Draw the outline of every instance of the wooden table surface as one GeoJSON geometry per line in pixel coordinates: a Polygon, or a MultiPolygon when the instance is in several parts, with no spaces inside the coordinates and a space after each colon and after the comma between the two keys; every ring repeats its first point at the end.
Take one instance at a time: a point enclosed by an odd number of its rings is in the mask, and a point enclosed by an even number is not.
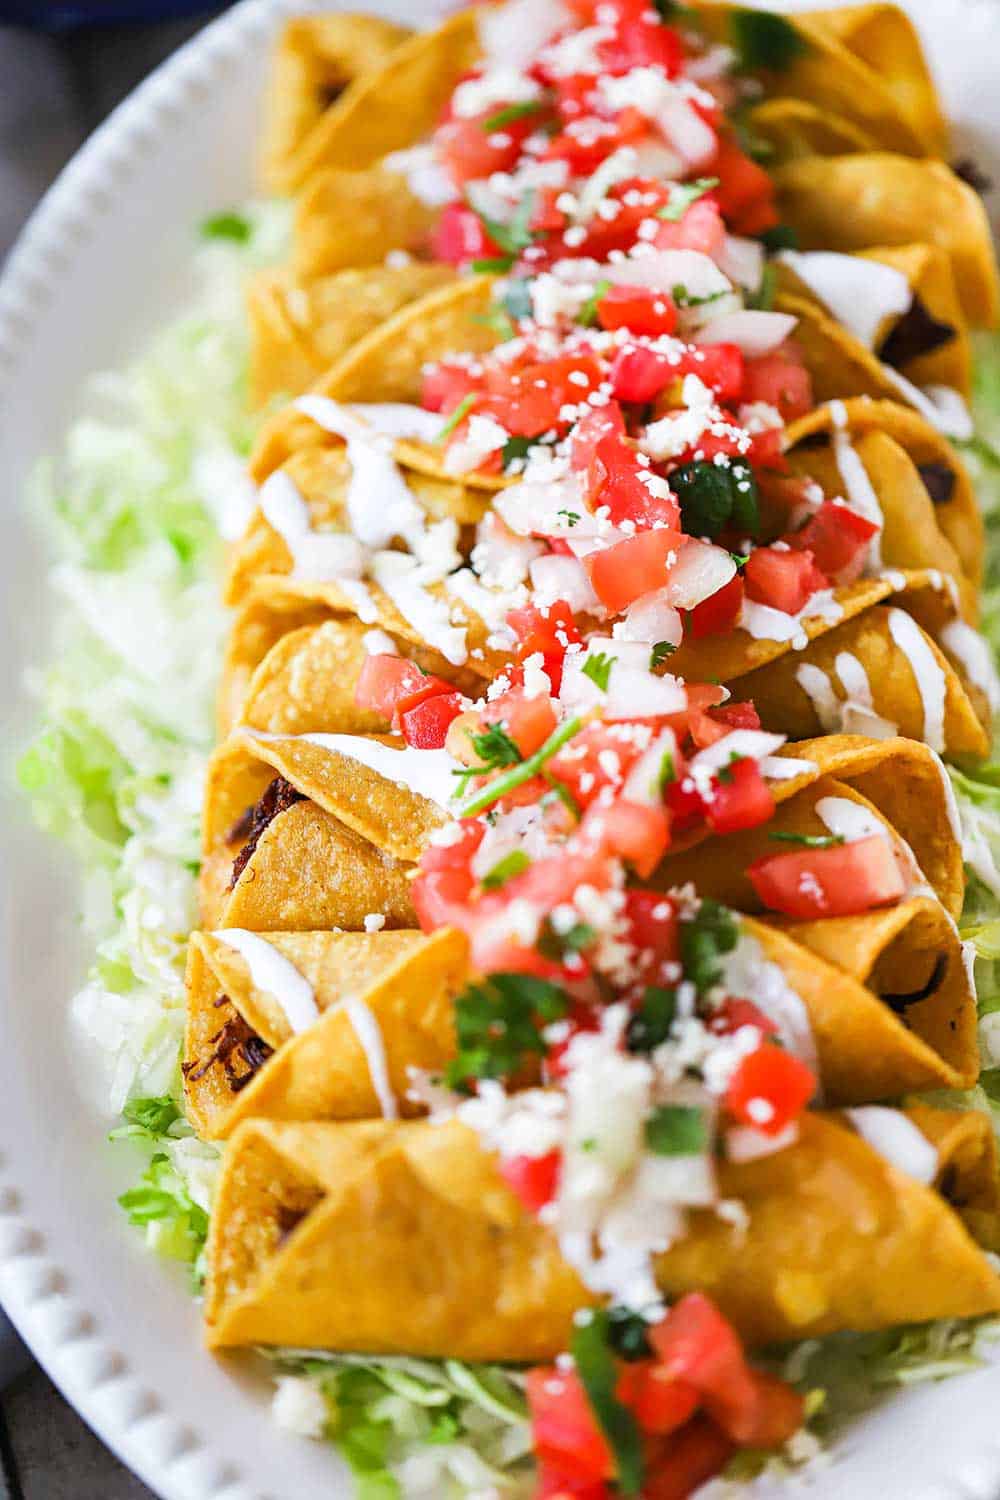
{"type": "MultiPolygon", "coordinates": [[[[0,262],[35,203],[72,153],[103,117],[155,66],[205,21],[80,29],[56,38],[0,24],[0,262]]],[[[0,1500],[154,1500],[150,1491],[111,1455],[66,1402],[12,1333],[0,1332],[0,1500]]]]}

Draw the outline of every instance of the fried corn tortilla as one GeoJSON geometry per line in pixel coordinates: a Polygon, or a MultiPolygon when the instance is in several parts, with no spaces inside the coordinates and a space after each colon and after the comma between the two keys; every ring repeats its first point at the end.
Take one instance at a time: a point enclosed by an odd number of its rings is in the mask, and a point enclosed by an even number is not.
{"type": "MultiPolygon", "coordinates": [[[[459,1123],[385,1122],[318,1124],[251,1120],[239,1127],[228,1147],[209,1239],[205,1314],[210,1347],[268,1344],[483,1360],[548,1360],[567,1347],[574,1313],[594,1300],[562,1258],[550,1232],[520,1206],[471,1130],[459,1123]]],[[[669,1298],[695,1287],[707,1292],[751,1344],[759,1345],[849,1329],[866,1330],[941,1317],[982,1315],[1000,1309],[1000,1279],[949,1201],[971,1196],[988,1222],[996,1208],[982,1193],[980,1159],[995,1152],[987,1117],[921,1110],[913,1121],[939,1149],[936,1185],[925,1186],[890,1165],[837,1115],[806,1114],[796,1144],[752,1163],[719,1165],[720,1196],[743,1202],[749,1221],[739,1228],[702,1209],[691,1214],[689,1233],[657,1261],[657,1280],[669,1298]]]]}

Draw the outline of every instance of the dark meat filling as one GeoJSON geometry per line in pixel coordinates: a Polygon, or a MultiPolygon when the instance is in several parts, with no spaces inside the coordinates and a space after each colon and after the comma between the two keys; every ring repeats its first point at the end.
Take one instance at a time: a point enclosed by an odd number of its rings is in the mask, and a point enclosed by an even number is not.
{"type": "Polygon", "coordinates": [[[970,186],[980,195],[984,195],[991,190],[994,182],[980,168],[974,159],[970,157],[964,157],[952,163],[952,171],[963,181],[970,186]]]}
{"type": "Polygon", "coordinates": [[[234,862],[228,889],[232,890],[256,849],[262,835],[274,818],[298,802],[305,799],[285,777],[277,776],[268,786],[256,804],[248,808],[230,830],[225,841],[229,844],[243,844],[234,862]]]}
{"type": "Polygon", "coordinates": [[[918,471],[933,504],[938,505],[946,503],[952,498],[957,481],[955,473],[946,463],[932,462],[918,466],[918,471]]]}
{"type": "Polygon", "coordinates": [[[955,337],[956,330],[950,325],[934,318],[920,298],[914,294],[909,308],[898,320],[878,350],[881,361],[897,369],[914,359],[940,347],[955,337]]]}
{"type": "MultiPolygon", "coordinates": [[[[223,1067],[229,1088],[234,1094],[242,1091],[272,1054],[272,1049],[252,1029],[241,1015],[232,1008],[233,1013],[209,1040],[212,1050],[207,1059],[196,1067],[193,1062],[182,1065],[186,1079],[191,1082],[199,1080],[217,1063],[223,1067]]],[[[228,996],[222,995],[214,1002],[216,1007],[233,1006],[228,996]]]]}
{"type": "Polygon", "coordinates": [[[910,1006],[929,998],[942,982],[947,968],[947,955],[938,954],[931,973],[925,984],[912,992],[898,993],[883,993],[881,998],[895,1013],[902,1014],[910,1006]]]}

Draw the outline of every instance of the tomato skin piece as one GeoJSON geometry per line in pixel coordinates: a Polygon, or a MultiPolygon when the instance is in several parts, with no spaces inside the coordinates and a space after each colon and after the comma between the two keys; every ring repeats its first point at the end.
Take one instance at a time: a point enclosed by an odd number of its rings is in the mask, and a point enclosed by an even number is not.
{"type": "Polygon", "coordinates": [[[691,1386],[668,1373],[653,1359],[626,1362],[621,1370],[616,1390],[617,1399],[632,1410],[643,1431],[648,1434],[662,1437],[684,1424],[694,1413],[699,1403],[699,1393],[691,1386]]]}
{"type": "Polygon", "coordinates": [[[589,409],[574,426],[570,441],[570,462],[573,472],[587,472],[593,464],[597,447],[608,436],[625,437],[626,432],[624,420],[620,405],[615,401],[609,401],[606,406],[589,409]]]}
{"type": "Polygon", "coordinates": [[[562,1165],[562,1153],[557,1149],[540,1156],[519,1155],[499,1158],[498,1171],[502,1179],[529,1212],[536,1214],[552,1200],[557,1192],[562,1165]]]}
{"type": "Polygon", "coordinates": [[[756,548],[752,551],[744,567],[744,586],[748,598],[788,614],[799,614],[814,593],[828,586],[829,580],[815,565],[812,554],[805,550],[800,551],[784,550],[769,546],[756,548]]]}
{"type": "Polygon", "coordinates": [[[671,561],[675,558],[683,539],[682,533],[668,528],[659,528],[638,533],[608,548],[588,554],[583,560],[594,589],[604,606],[618,614],[641,595],[652,592],[664,585],[671,561]]]}
{"type": "Polygon", "coordinates": [[[506,622],[518,638],[517,662],[522,665],[533,654],[540,653],[544,660],[544,669],[550,681],[552,693],[558,695],[561,685],[564,657],[569,645],[581,643],[582,638],[576,625],[571,607],[566,600],[557,600],[544,608],[531,604],[510,610],[507,615],[506,622]]]}
{"type": "Polygon", "coordinates": [[[543,1463],[539,1463],[537,1487],[533,1500],[614,1500],[613,1490],[602,1481],[591,1482],[568,1478],[543,1463]]]}
{"type": "Polygon", "coordinates": [[[509,170],[517,163],[524,141],[545,117],[540,113],[512,121],[495,131],[484,130],[484,123],[504,107],[500,102],[474,116],[468,117],[453,116],[438,128],[434,140],[436,152],[455,184],[461,188],[467,181],[487,177],[493,172],[509,170]]]}
{"type": "Polygon", "coordinates": [[[650,133],[649,121],[636,109],[627,106],[612,120],[604,121],[588,118],[578,130],[575,120],[571,121],[564,130],[552,138],[542,155],[541,160],[567,160],[573,175],[588,176],[613,152],[624,146],[636,144],[650,133]]]}
{"type": "Polygon", "coordinates": [[[652,336],[672,334],[677,324],[677,309],[671,297],[665,293],[656,293],[647,289],[613,284],[597,305],[596,313],[599,326],[608,332],[624,327],[635,334],[652,336]]]}
{"type": "Polygon", "coordinates": [[[796,1119],[816,1092],[816,1076],[807,1065],[780,1046],[768,1042],[742,1059],[731,1078],[724,1097],[725,1106],[730,1115],[741,1124],[771,1136],[778,1135],[796,1119]],[[766,1115],[754,1106],[766,1106],[770,1112],[766,1115]]]}
{"type": "Polygon", "coordinates": [[[478,216],[463,204],[453,203],[446,206],[430,238],[430,246],[432,258],[457,267],[468,265],[472,260],[503,258],[505,253],[488,235],[478,216]]]}
{"type": "Polygon", "coordinates": [[[755,760],[745,757],[727,768],[727,780],[717,776],[712,780],[712,797],[705,802],[705,819],[712,831],[721,835],[745,830],[769,821],[774,816],[775,806],[774,798],[755,760]]]}
{"type": "Polygon", "coordinates": [[[526,698],[522,688],[513,688],[486,705],[481,715],[483,725],[503,724],[506,732],[526,759],[541,747],[557,727],[556,715],[550,698],[543,696],[526,698]]]}
{"type": "Polygon", "coordinates": [[[707,1026],[713,1033],[724,1035],[734,1032],[745,1026],[755,1026],[767,1037],[778,1037],[778,1031],[774,1022],[750,1000],[742,997],[728,997],[712,1012],[707,1026]]]}
{"type": "Polygon", "coordinates": [[[461,838],[450,844],[428,844],[421,857],[420,872],[460,871],[468,875],[471,859],[479,847],[485,834],[485,826],[479,819],[462,819],[458,825],[461,830],[461,838]]]}
{"type": "Polygon", "coordinates": [[[736,1445],[711,1418],[700,1413],[677,1432],[667,1437],[659,1451],[650,1462],[643,1488],[643,1500],[685,1500],[723,1469],[735,1451],[736,1445]]]}
{"type": "Polygon", "coordinates": [[[455,410],[467,396],[480,389],[480,381],[472,375],[466,366],[441,361],[427,368],[423,377],[421,403],[426,410],[449,413],[455,410]]]}
{"type": "Polygon", "coordinates": [[[818,568],[831,579],[839,583],[853,582],[863,571],[872,538],[879,532],[879,526],[846,506],[826,499],[800,530],[784,537],[790,548],[810,552],[818,568]]]}
{"type": "Polygon", "coordinates": [[[475,882],[470,872],[456,869],[422,871],[413,881],[410,894],[422,931],[430,933],[443,926],[459,924],[459,918],[467,909],[467,903],[474,889],[475,882]]]}
{"type": "Polygon", "coordinates": [[[650,22],[648,13],[625,17],[617,24],[615,38],[600,43],[599,52],[604,72],[616,76],[624,75],[633,68],[650,66],[662,68],[668,78],[676,77],[683,65],[683,48],[677,32],[658,18],[650,22]]]}
{"type": "Polygon", "coordinates": [[[745,398],[743,393],[745,364],[745,358],[739,346],[731,343],[724,342],[714,345],[699,345],[684,351],[676,368],[676,373],[683,375],[690,373],[695,375],[710,389],[714,392],[722,404],[732,407],[745,398]]]}
{"type": "Polygon", "coordinates": [[[791,422],[810,411],[814,402],[810,376],[794,346],[787,343],[771,353],[746,360],[742,400],[748,403],[763,402],[775,407],[786,422],[791,422]]]}
{"type": "Polygon", "coordinates": [[[452,695],[454,691],[452,684],[439,677],[423,673],[416,665],[405,658],[387,653],[375,653],[366,657],[355,690],[355,702],[359,707],[368,708],[389,720],[398,728],[401,715],[427,699],[440,695],[452,695]]]}
{"type": "Polygon", "coordinates": [[[463,712],[463,700],[459,693],[446,693],[427,698],[412,708],[400,714],[400,726],[408,746],[423,749],[443,749],[449,725],[463,712]]]}
{"type": "Polygon", "coordinates": [[[877,833],[843,845],[824,848],[795,850],[758,859],[746,871],[757,895],[764,907],[801,920],[858,914],[876,907],[896,903],[905,893],[905,882],[890,840],[877,833]]]}
{"type": "Polygon", "coordinates": [[[756,1388],[756,1398],[752,1407],[730,1424],[730,1435],[742,1446],[769,1449],[781,1447],[802,1426],[805,1405],[803,1397],[789,1384],[767,1371],[755,1370],[750,1372],[756,1388]]]}
{"type": "Polygon", "coordinates": [[[741,149],[732,137],[724,136],[719,139],[718,151],[714,161],[706,170],[720,180],[714,191],[723,217],[732,232],[745,235],[759,234],[779,221],[774,204],[774,186],[768,174],[741,149]]]}
{"type": "Polygon", "coordinates": [[[663,893],[631,887],[626,892],[624,914],[627,925],[626,940],[640,952],[639,962],[643,978],[650,982],[663,978],[665,969],[672,969],[679,959],[678,915],[675,904],[663,893]]]}
{"type": "Polygon", "coordinates": [[[758,731],[761,729],[761,720],[752,700],[730,701],[716,706],[707,711],[713,719],[725,725],[729,730],[738,729],[746,729],[758,731]]]}
{"type": "Polygon", "coordinates": [[[708,1297],[697,1291],[685,1295],[671,1308],[661,1322],[650,1329],[648,1336],[654,1352],[667,1372],[693,1386],[705,1400],[710,1398],[729,1414],[749,1408],[756,1393],[741,1341],[732,1326],[708,1297]]]}
{"type": "Polygon", "coordinates": [[[533,437],[553,427],[562,432],[568,428],[568,422],[559,415],[565,405],[578,406],[603,378],[602,365],[590,354],[569,355],[512,368],[493,366],[487,370],[486,384],[489,394],[499,399],[490,403],[490,410],[508,431],[516,436],[533,437]]]}
{"type": "Polygon", "coordinates": [[[599,1426],[576,1370],[560,1370],[555,1365],[529,1370],[526,1381],[526,1391],[531,1420],[534,1447],[541,1463],[568,1479],[593,1483],[614,1478],[615,1464],[610,1447],[599,1426]]]}
{"type": "Polygon", "coordinates": [[[687,616],[687,631],[693,639],[702,639],[709,636],[727,632],[735,627],[742,607],[744,595],[744,584],[741,576],[738,572],[728,583],[695,606],[687,616]]]}
{"type": "Polygon", "coordinates": [[[653,494],[648,481],[652,472],[638,463],[635,450],[618,434],[609,434],[597,442],[589,471],[590,492],[588,497],[592,507],[607,506],[611,523],[617,527],[628,520],[642,527],[665,526],[680,531],[680,506],[673,494],[653,494]]]}
{"type": "Polygon", "coordinates": [[[612,387],[612,394],[619,401],[644,404],[655,399],[665,387],[681,374],[680,364],[672,361],[663,353],[638,345],[628,345],[619,350],[612,362],[608,377],[612,387]]]}
{"type": "Polygon", "coordinates": [[[687,249],[696,251],[714,259],[723,248],[726,230],[717,198],[714,193],[709,193],[692,203],[677,221],[664,221],[659,228],[654,243],[658,249],[687,249]]]}
{"type": "Polygon", "coordinates": [[[641,879],[649,878],[658,865],[670,843],[670,820],[666,809],[651,805],[634,803],[621,796],[608,807],[598,804],[591,806],[582,824],[581,835],[596,839],[598,846],[631,864],[641,879]]]}

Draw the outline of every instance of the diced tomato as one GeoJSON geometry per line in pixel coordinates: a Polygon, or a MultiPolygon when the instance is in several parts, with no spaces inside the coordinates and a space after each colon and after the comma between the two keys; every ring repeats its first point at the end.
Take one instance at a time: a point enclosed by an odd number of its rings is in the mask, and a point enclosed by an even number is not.
{"type": "Polygon", "coordinates": [[[537,127],[542,116],[536,113],[509,122],[494,130],[484,128],[486,121],[498,113],[504,106],[497,102],[476,116],[468,117],[453,116],[438,128],[434,140],[436,153],[455,184],[460,187],[471,180],[489,177],[494,172],[510,170],[517,162],[525,139],[537,127]]]}
{"type": "Polygon", "coordinates": [[[647,982],[659,982],[667,977],[667,969],[672,973],[679,957],[678,921],[676,908],[673,902],[661,892],[631,888],[626,891],[624,914],[626,924],[626,941],[640,953],[639,965],[643,979],[647,982]]]}
{"type": "Polygon", "coordinates": [[[590,488],[588,499],[593,508],[607,506],[610,520],[617,527],[628,521],[645,528],[656,526],[680,530],[680,505],[664,481],[653,473],[650,468],[639,463],[636,450],[623,438],[611,432],[597,443],[588,473],[590,488]]]}
{"type": "Polygon", "coordinates": [[[474,260],[504,258],[504,252],[488,235],[480,219],[473,210],[462,204],[452,203],[444,208],[430,238],[431,255],[433,259],[455,266],[465,266],[474,260]]]}
{"type": "Polygon", "coordinates": [[[705,818],[713,832],[724,835],[751,828],[767,821],[774,815],[775,807],[773,796],[754,759],[745,758],[733,763],[713,779],[711,797],[705,801],[705,818]]]}
{"type": "Polygon", "coordinates": [[[670,820],[666,809],[652,805],[634,803],[624,798],[619,798],[609,806],[591,805],[582,825],[581,834],[594,840],[597,846],[630,863],[641,878],[648,878],[661,860],[670,842],[670,820]]]}
{"type": "Polygon", "coordinates": [[[568,646],[580,643],[582,638],[574,620],[572,609],[566,600],[558,600],[543,608],[531,604],[508,611],[507,622],[519,640],[517,659],[521,663],[534,654],[541,653],[544,660],[544,667],[555,696],[560,690],[564,657],[568,646]]]}
{"type": "Polygon", "coordinates": [[[563,131],[552,137],[543,155],[542,160],[566,160],[573,175],[588,176],[613,152],[624,146],[637,144],[650,132],[649,121],[636,109],[627,107],[612,120],[602,120],[594,116],[569,122],[563,131]]]}
{"type": "Polygon", "coordinates": [[[569,790],[580,807],[585,808],[608,787],[617,791],[632,765],[642,752],[638,745],[603,722],[596,721],[588,724],[548,762],[548,772],[569,790]]]}
{"type": "Polygon", "coordinates": [[[461,837],[450,844],[428,844],[421,857],[420,868],[422,872],[462,871],[468,872],[471,859],[479,847],[485,834],[485,826],[479,819],[461,819],[457,825],[461,830],[461,837]]]}
{"type": "Polygon", "coordinates": [[[787,342],[779,348],[767,354],[746,360],[742,398],[745,403],[762,402],[775,407],[786,422],[790,422],[810,411],[814,404],[811,379],[794,344],[787,342]]]}
{"type": "Polygon", "coordinates": [[[602,366],[591,354],[562,355],[550,360],[511,368],[498,363],[488,369],[486,377],[487,390],[498,399],[490,404],[490,409],[509,432],[519,436],[536,436],[552,428],[565,432],[569,423],[559,415],[563,406],[578,406],[603,379],[602,366]]]}
{"type": "Polygon", "coordinates": [[[722,251],[726,231],[718,201],[714,194],[708,194],[698,199],[675,221],[664,220],[657,233],[654,245],[660,249],[689,249],[706,255],[713,259],[722,251]]]}
{"type": "Polygon", "coordinates": [[[829,580],[815,565],[812,554],[807,551],[795,551],[770,546],[755,548],[751,553],[744,567],[744,584],[747,596],[752,600],[788,614],[796,614],[802,610],[814,593],[828,586],[829,580]]]}
{"type": "Polygon", "coordinates": [[[541,1462],[538,1466],[538,1477],[534,1500],[615,1500],[614,1493],[610,1486],[602,1481],[588,1481],[569,1478],[541,1462]]]}
{"type": "Polygon", "coordinates": [[[750,865],[747,873],[763,906],[800,920],[856,914],[898,901],[905,892],[905,884],[896,855],[888,838],[876,833],[846,844],[824,848],[795,850],[762,858],[750,865]]]}
{"type": "Polygon", "coordinates": [[[726,726],[728,730],[740,729],[761,730],[761,720],[752,700],[745,701],[730,701],[711,708],[709,712],[713,719],[726,726]]]}
{"type": "Polygon", "coordinates": [[[756,470],[765,469],[783,470],[788,467],[784,451],[783,428],[775,426],[762,428],[752,433],[750,447],[745,456],[747,462],[756,470]]]}
{"type": "Polygon", "coordinates": [[[685,349],[675,369],[678,375],[694,374],[726,405],[734,405],[743,398],[743,387],[745,364],[742,350],[735,344],[723,342],[715,345],[698,345],[685,349]]]}
{"type": "Polygon", "coordinates": [[[765,1449],[779,1448],[801,1427],[804,1417],[804,1399],[792,1386],[769,1372],[754,1370],[752,1376],[756,1389],[756,1398],[751,1408],[741,1415],[741,1419],[730,1424],[731,1436],[742,1446],[765,1449]]]}
{"type": "Polygon", "coordinates": [[[646,288],[612,285],[597,305],[597,319],[601,328],[610,331],[625,328],[636,334],[653,336],[672,334],[677,325],[677,309],[671,297],[665,293],[656,293],[646,288]]]}
{"type": "Polygon", "coordinates": [[[699,1414],[678,1431],[667,1437],[657,1454],[651,1459],[643,1488],[643,1500],[685,1500],[723,1469],[735,1451],[735,1444],[710,1417],[699,1414]]]}
{"type": "Polygon", "coordinates": [[[878,532],[879,526],[840,502],[825,500],[799,531],[784,538],[792,549],[809,551],[822,572],[839,584],[854,581],[863,571],[872,539],[878,532]]]}
{"type": "Polygon", "coordinates": [[[728,1431],[729,1425],[754,1400],[755,1388],[739,1337],[711,1300],[702,1293],[694,1292],[683,1296],[668,1312],[663,1320],[649,1330],[649,1340],[665,1371],[694,1387],[704,1399],[712,1401],[715,1408],[713,1415],[728,1431]]]}
{"type": "Polygon", "coordinates": [[[562,1477],[593,1482],[615,1477],[615,1466],[613,1454],[592,1410],[581,1381],[575,1371],[549,1366],[531,1369],[527,1375],[526,1390],[531,1419],[534,1448],[542,1464],[549,1466],[562,1477]]]}
{"type": "Polygon", "coordinates": [[[369,709],[398,725],[401,715],[425,700],[440,695],[453,695],[453,685],[439,677],[424,673],[414,664],[405,658],[387,653],[374,653],[365,658],[355,690],[355,701],[359,707],[369,709]]]}
{"type": "Polygon", "coordinates": [[[465,365],[442,361],[427,367],[423,377],[421,401],[426,410],[449,413],[456,409],[468,395],[479,389],[481,381],[472,375],[465,365]]]}
{"type": "Polygon", "coordinates": [[[463,711],[463,700],[459,693],[446,693],[427,698],[412,708],[400,714],[400,725],[406,743],[412,747],[423,749],[443,749],[449,726],[463,711]]]}
{"type": "Polygon", "coordinates": [[[726,726],[719,723],[707,713],[699,712],[690,714],[688,724],[690,736],[694,746],[698,749],[705,748],[716,742],[730,732],[726,726]]]}
{"type": "Polygon", "coordinates": [[[657,1361],[650,1359],[626,1363],[622,1366],[616,1390],[617,1399],[632,1410],[643,1431],[652,1435],[663,1436],[679,1427],[692,1416],[699,1402],[699,1394],[693,1387],[669,1373],[657,1361]]]}
{"type": "Polygon", "coordinates": [[[594,590],[606,607],[616,613],[620,612],[636,599],[663,586],[669,569],[683,540],[682,533],[665,527],[641,532],[608,548],[588,554],[583,560],[594,590]]]}
{"type": "Polygon", "coordinates": [[[778,217],[774,202],[774,186],[768,174],[741,149],[732,137],[720,137],[716,159],[706,170],[720,179],[715,191],[723,217],[730,229],[736,234],[755,235],[778,223],[778,217]]]}
{"type": "Polygon", "coordinates": [[[772,1136],[779,1134],[793,1122],[816,1093],[816,1077],[812,1070],[798,1058],[774,1043],[766,1043],[740,1061],[730,1080],[724,1098],[726,1109],[739,1123],[772,1136]]]}
{"type": "Polygon", "coordinates": [[[624,75],[636,67],[660,67],[668,77],[674,77],[680,72],[683,61],[683,49],[678,33],[648,10],[625,17],[616,24],[614,38],[603,41],[599,44],[598,50],[603,72],[616,76],[624,75]]]}
{"type": "Polygon", "coordinates": [[[778,1031],[774,1022],[750,1000],[740,997],[727,997],[712,1013],[708,1025],[710,1030],[718,1034],[730,1034],[745,1026],[754,1026],[763,1032],[765,1036],[778,1036],[778,1031]]]}
{"type": "Polygon", "coordinates": [[[678,361],[672,360],[665,354],[640,345],[627,345],[616,353],[608,375],[614,397],[619,401],[644,404],[655,399],[667,384],[679,378],[682,370],[678,361]]]}
{"type": "MultiPolygon", "coordinates": [[[[576,473],[589,471],[594,460],[597,447],[603,439],[611,435],[624,438],[626,429],[621,408],[616,401],[609,401],[606,406],[588,409],[574,426],[570,441],[570,466],[576,473]]],[[[599,486],[595,481],[592,486],[595,491],[599,486]]]]}
{"type": "Polygon", "coordinates": [[[475,887],[475,881],[470,871],[455,869],[423,870],[413,881],[410,890],[411,899],[421,928],[424,932],[432,932],[443,926],[462,924],[462,919],[467,910],[467,903],[475,887]]]}
{"type": "Polygon", "coordinates": [[[531,1213],[536,1214],[553,1199],[557,1190],[562,1164],[562,1153],[558,1150],[553,1150],[541,1156],[518,1155],[513,1157],[501,1157],[498,1164],[499,1174],[510,1189],[531,1213]]]}
{"type": "Polygon", "coordinates": [[[700,639],[716,634],[726,633],[735,627],[743,604],[744,586],[742,577],[738,572],[728,583],[695,606],[687,618],[688,632],[693,639],[700,639]]]}
{"type": "Polygon", "coordinates": [[[545,696],[526,697],[522,688],[512,688],[486,705],[481,714],[483,725],[502,724],[507,734],[515,742],[523,757],[527,758],[540,748],[555,730],[557,722],[551,699],[545,696]]]}

